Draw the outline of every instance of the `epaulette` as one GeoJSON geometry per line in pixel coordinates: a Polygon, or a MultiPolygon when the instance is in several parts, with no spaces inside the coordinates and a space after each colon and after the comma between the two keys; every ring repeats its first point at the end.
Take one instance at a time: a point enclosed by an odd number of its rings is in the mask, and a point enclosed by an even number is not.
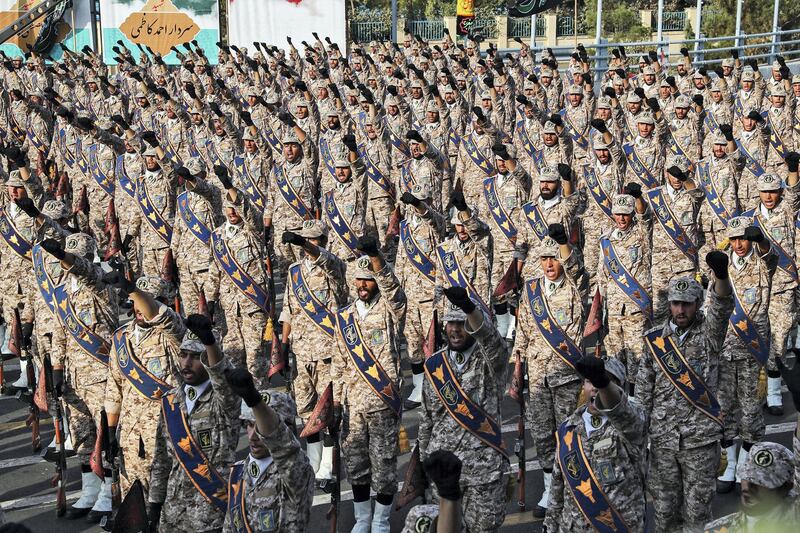
{"type": "Polygon", "coordinates": [[[654,332],[663,331],[663,323],[662,325],[653,327],[648,330],[644,332],[644,335],[647,335],[654,332]]]}

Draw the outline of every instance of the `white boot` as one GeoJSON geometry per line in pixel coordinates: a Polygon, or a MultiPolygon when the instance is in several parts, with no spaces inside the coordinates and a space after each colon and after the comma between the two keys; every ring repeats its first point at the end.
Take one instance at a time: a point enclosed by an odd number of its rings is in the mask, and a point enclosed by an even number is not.
{"type": "Polygon", "coordinates": [[[727,465],[725,470],[722,475],[717,478],[719,481],[730,482],[736,482],[737,464],[737,447],[735,443],[725,449],[727,460],[727,465]]]}
{"type": "Polygon", "coordinates": [[[798,349],[800,349],[800,324],[796,327],[795,336],[794,347],[798,349]]]}
{"type": "Polygon", "coordinates": [[[514,337],[516,326],[516,315],[509,313],[509,321],[507,331],[505,337],[508,340],[512,340],[514,337]]]}
{"type": "Polygon", "coordinates": [[[496,316],[497,324],[497,328],[499,333],[501,337],[505,338],[507,334],[509,326],[509,313],[504,313],[502,314],[497,314],[496,316]]]}
{"type": "Polygon", "coordinates": [[[30,363],[28,359],[20,359],[20,376],[11,386],[18,389],[26,389],[28,386],[28,382],[27,367],[30,363]]]}
{"type": "Polygon", "coordinates": [[[537,504],[537,506],[546,509],[548,508],[549,496],[552,478],[552,473],[543,473],[544,483],[544,487],[543,492],[541,498],[537,504]]]}
{"type": "MultiPolygon", "coordinates": [[[[81,477],[82,485],[80,498],[71,506],[78,509],[91,509],[98,499],[101,487],[101,481],[94,472],[83,472],[81,477]]],[[[110,483],[109,485],[109,492],[110,490],[110,483]]]]}
{"type": "Polygon", "coordinates": [[[319,470],[322,456],[322,441],[312,442],[307,443],[306,453],[309,459],[309,461],[316,475],[319,470]]]}
{"type": "Polygon", "coordinates": [[[112,477],[105,477],[103,481],[96,501],[91,511],[102,513],[110,513],[112,510],[112,494],[111,490],[112,484],[112,477]]]}
{"type": "Polygon", "coordinates": [[[416,404],[421,404],[422,396],[422,392],[424,381],[424,372],[419,374],[413,374],[412,376],[413,388],[407,400],[416,404]]]}
{"type": "Polygon", "coordinates": [[[736,467],[736,474],[735,479],[736,483],[740,483],[740,472],[744,465],[747,459],[749,452],[742,447],[739,452],[738,459],[736,467]]]}
{"type": "Polygon", "coordinates": [[[371,526],[371,533],[390,533],[390,526],[389,519],[392,508],[392,505],[384,505],[376,501],[371,526]]]}
{"type": "Polygon", "coordinates": [[[316,480],[330,480],[332,477],[332,468],[333,446],[322,446],[321,459],[316,475],[316,480]]]}
{"type": "Polygon", "coordinates": [[[8,347],[8,339],[6,336],[6,331],[7,329],[5,323],[0,326],[0,353],[6,355],[10,355],[11,353],[8,347]]]}
{"type": "Polygon", "coordinates": [[[362,502],[354,502],[354,514],[356,522],[351,531],[351,533],[370,533],[372,513],[372,502],[370,498],[366,501],[362,502]]]}
{"type": "Polygon", "coordinates": [[[781,377],[767,377],[767,407],[771,414],[776,415],[781,415],[783,410],[781,391],[781,377]]]}

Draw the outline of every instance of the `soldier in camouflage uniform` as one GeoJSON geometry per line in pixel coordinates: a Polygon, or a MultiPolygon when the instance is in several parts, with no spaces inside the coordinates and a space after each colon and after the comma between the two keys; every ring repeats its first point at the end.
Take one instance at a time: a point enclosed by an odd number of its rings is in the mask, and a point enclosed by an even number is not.
{"type": "Polygon", "coordinates": [[[226,376],[234,367],[215,340],[210,319],[202,315],[194,314],[186,318],[187,331],[181,344],[177,362],[180,378],[180,385],[168,392],[161,402],[162,406],[150,479],[148,498],[148,518],[150,525],[164,531],[187,532],[221,530],[226,512],[227,473],[234,460],[234,455],[239,439],[239,416],[240,398],[233,393],[226,380],[226,376]],[[210,479],[209,488],[202,492],[198,487],[195,477],[210,479]],[[203,458],[185,458],[191,451],[203,453],[203,458]],[[201,467],[208,473],[204,476],[198,472],[201,467]],[[197,461],[198,466],[192,465],[191,460],[197,461]]]}
{"type": "MultiPolygon", "coordinates": [[[[744,165],[737,188],[738,202],[743,211],[754,208],[758,203],[759,197],[757,185],[758,173],[762,171],[765,164],[768,142],[767,136],[763,126],[764,120],[760,113],[758,106],[745,108],[743,115],[740,119],[741,127],[736,134],[739,144],[740,157],[744,158],[744,165]]],[[[733,128],[736,130],[736,123],[733,128]]]]}
{"type": "MultiPolygon", "coordinates": [[[[495,173],[494,157],[490,148],[498,142],[500,134],[491,121],[486,118],[480,108],[476,107],[473,110],[473,120],[467,127],[458,149],[458,156],[454,175],[459,181],[455,184],[455,188],[459,188],[459,184],[469,206],[477,207],[483,194],[483,183],[485,179],[495,173]]],[[[442,190],[442,197],[446,198],[450,194],[442,190]]]]}
{"type": "Polygon", "coordinates": [[[519,312],[519,326],[513,348],[527,363],[529,394],[527,413],[538,456],[543,466],[544,476],[544,491],[533,515],[542,519],[547,509],[555,450],[554,433],[559,424],[574,411],[581,389],[580,377],[574,370],[575,354],[583,352],[583,332],[586,321],[585,304],[588,286],[587,277],[578,253],[569,246],[565,230],[559,223],[548,226],[548,234],[539,250],[542,275],[525,282],[519,312]],[[548,337],[552,332],[542,326],[547,320],[556,324],[559,332],[566,336],[565,340],[548,337]],[[540,297],[533,297],[538,290],[540,297]]]}
{"type": "Polygon", "coordinates": [[[227,376],[229,385],[235,394],[244,398],[240,418],[245,422],[250,453],[246,459],[234,464],[228,484],[228,507],[223,532],[234,533],[244,529],[255,532],[298,532],[307,530],[314,496],[314,473],[294,433],[296,413],[294,402],[289,394],[272,391],[258,392],[251,377],[245,369],[236,369],[227,376]]]}
{"type": "MultiPolygon", "coordinates": [[[[588,401],[564,421],[562,427],[569,431],[572,441],[579,439],[589,467],[610,505],[631,531],[645,531],[644,467],[646,454],[647,418],[640,403],[626,394],[626,369],[619,360],[612,358],[605,361],[586,355],[575,367],[584,379],[582,388],[588,401]]],[[[565,477],[573,475],[555,458],[550,501],[544,525],[548,532],[595,532],[595,520],[589,521],[573,495],[574,488],[565,484],[565,477]]],[[[560,442],[559,446],[568,446],[567,442],[560,442]]],[[[563,464],[569,469],[568,460],[563,464]]]]}
{"type": "Polygon", "coordinates": [[[645,334],[647,339],[652,339],[640,361],[636,387],[636,397],[642,404],[649,418],[650,458],[647,487],[653,499],[655,511],[655,532],[673,531],[682,527],[693,531],[709,519],[714,477],[719,461],[719,440],[722,435],[719,411],[701,411],[712,399],[717,390],[718,360],[733,305],[732,289],[728,273],[728,259],[722,252],[714,251],[705,258],[715,277],[709,291],[705,314],[698,313],[703,291],[699,283],[688,277],[679,277],[670,282],[667,294],[670,311],[669,318],[645,334]],[[705,393],[694,404],[677,388],[681,382],[670,377],[675,365],[694,371],[694,389],[705,387],[705,393]],[[656,355],[655,348],[660,347],[665,350],[665,341],[669,341],[674,351],[663,354],[665,363],[656,355]]]}
{"type": "Polygon", "coordinates": [[[401,400],[399,383],[400,375],[400,357],[397,340],[406,318],[407,298],[392,268],[386,264],[378,249],[379,243],[373,238],[361,238],[358,245],[359,249],[367,255],[358,259],[355,272],[357,300],[337,313],[337,332],[336,337],[338,352],[333,355],[331,373],[334,378],[334,406],[337,420],[343,415],[341,434],[343,461],[352,486],[356,521],[353,532],[364,533],[389,533],[389,519],[394,494],[397,489],[397,441],[400,422],[401,400]],[[366,376],[375,376],[376,369],[380,369],[380,385],[374,385],[366,376]],[[377,492],[374,515],[370,498],[370,486],[377,492]],[[369,366],[369,371],[358,366],[358,357],[369,366]],[[372,361],[366,363],[366,356],[372,356],[372,361]]]}

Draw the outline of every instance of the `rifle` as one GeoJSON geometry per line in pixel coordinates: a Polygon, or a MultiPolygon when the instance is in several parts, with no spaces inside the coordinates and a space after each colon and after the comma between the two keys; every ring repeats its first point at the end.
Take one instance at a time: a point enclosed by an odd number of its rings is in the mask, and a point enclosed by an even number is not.
{"type": "Polygon", "coordinates": [[[104,256],[104,260],[107,261],[113,256],[123,250],[122,240],[120,234],[119,223],[114,204],[114,199],[110,197],[105,218],[105,225],[104,230],[108,238],[108,244],[104,256]]]}
{"type": "Polygon", "coordinates": [[[329,427],[329,432],[333,440],[332,461],[332,470],[335,477],[335,482],[332,488],[331,495],[331,505],[327,513],[327,517],[330,521],[330,533],[337,533],[338,511],[338,507],[341,499],[340,478],[341,474],[340,455],[339,437],[337,428],[329,427]]]}
{"type": "Polygon", "coordinates": [[[597,334],[597,338],[595,346],[595,356],[600,358],[602,347],[603,309],[603,298],[598,289],[594,295],[588,318],[585,327],[583,335],[585,339],[595,333],[597,334]]]}
{"type": "Polygon", "coordinates": [[[112,484],[111,488],[112,498],[112,509],[118,509],[121,502],[121,496],[118,461],[111,444],[112,440],[106,411],[102,408],[100,420],[100,428],[103,438],[102,445],[106,463],[109,465],[112,473],[112,484]]]}
{"type": "MultiPolygon", "coordinates": [[[[29,397],[29,414],[26,420],[26,426],[30,427],[32,432],[32,450],[37,453],[41,446],[39,416],[39,409],[35,401],[36,381],[36,376],[33,359],[24,344],[22,332],[22,327],[18,309],[15,308],[9,344],[9,350],[22,360],[24,354],[29,363],[26,367],[26,371],[28,384],[27,389],[27,393],[29,397]]],[[[17,399],[21,399],[23,391],[17,392],[17,399]]]]}
{"type": "Polygon", "coordinates": [[[517,477],[518,495],[518,506],[522,512],[525,510],[525,486],[526,464],[525,427],[525,412],[524,381],[525,377],[524,368],[519,351],[517,351],[514,372],[509,390],[509,396],[519,404],[519,411],[517,429],[517,440],[515,444],[515,453],[518,459],[518,473],[517,477]]]}
{"type": "Polygon", "coordinates": [[[181,311],[180,297],[177,291],[178,281],[177,268],[174,260],[174,256],[171,248],[169,248],[163,258],[160,276],[162,280],[169,284],[176,292],[174,298],[174,311],[180,315],[181,311]]]}
{"type": "Polygon", "coordinates": [[[47,392],[52,398],[52,416],[55,433],[55,459],[56,471],[55,475],[51,480],[51,485],[57,488],[56,508],[58,517],[62,517],[66,512],[66,479],[67,469],[65,443],[64,422],[61,401],[61,392],[54,387],[53,370],[49,356],[44,355],[44,371],[45,387],[47,392]]]}
{"type": "Polygon", "coordinates": [[[287,383],[291,378],[291,371],[288,359],[288,353],[283,353],[281,341],[276,330],[277,321],[275,312],[276,304],[275,292],[272,261],[268,246],[266,246],[264,262],[267,275],[269,301],[269,313],[262,337],[262,342],[270,344],[270,366],[268,372],[268,380],[271,380],[273,375],[280,372],[287,377],[287,383]]]}

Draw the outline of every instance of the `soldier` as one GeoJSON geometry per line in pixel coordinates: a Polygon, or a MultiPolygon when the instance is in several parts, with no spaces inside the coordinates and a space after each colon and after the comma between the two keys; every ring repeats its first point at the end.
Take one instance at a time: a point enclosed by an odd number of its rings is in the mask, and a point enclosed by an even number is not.
{"type": "MultiPolygon", "coordinates": [[[[494,124],[487,118],[479,106],[472,109],[474,117],[470,126],[469,124],[459,144],[455,175],[460,181],[461,188],[468,205],[475,207],[478,205],[483,192],[483,183],[486,178],[496,173],[491,147],[498,142],[499,134],[494,124]]],[[[459,184],[455,183],[455,188],[459,188],[459,184]]],[[[441,195],[446,198],[444,190],[441,195]]]]}
{"type": "Polygon", "coordinates": [[[235,394],[243,399],[240,418],[245,421],[248,439],[249,453],[247,458],[234,464],[228,483],[228,506],[223,532],[230,533],[241,531],[307,531],[314,492],[314,473],[294,433],[294,424],[297,413],[291,396],[281,392],[258,392],[252,378],[245,369],[234,369],[227,376],[229,386],[235,394]]]}
{"type": "Polygon", "coordinates": [[[740,119],[741,127],[737,134],[738,139],[736,143],[744,165],[737,188],[738,202],[743,212],[753,208],[759,203],[759,194],[757,185],[759,176],[765,172],[764,168],[768,143],[767,135],[763,127],[764,120],[757,107],[748,107],[740,119]]]}
{"type": "Polygon", "coordinates": [[[797,144],[795,140],[796,133],[793,127],[793,116],[796,98],[787,98],[787,93],[782,84],[772,88],[768,99],[770,104],[766,109],[766,127],[770,129],[769,146],[767,152],[766,164],[765,169],[769,172],[774,172],[782,177],[786,177],[788,170],[784,167],[786,154],[795,150],[797,144]]]}
{"type": "Polygon", "coordinates": [[[557,445],[550,504],[544,525],[548,532],[589,532],[608,527],[609,518],[615,527],[627,528],[631,531],[644,531],[646,514],[643,476],[646,452],[647,418],[640,403],[626,394],[626,369],[619,360],[612,358],[605,360],[585,355],[575,366],[583,379],[583,391],[587,399],[586,404],[580,407],[561,424],[557,432],[557,445]],[[591,486],[598,505],[594,506],[587,501],[583,487],[587,483],[591,486]],[[573,475],[576,465],[580,468],[578,476],[573,475]],[[582,452],[574,453],[578,446],[582,452]]]}
{"type": "Polygon", "coordinates": [[[647,190],[657,187],[663,183],[662,176],[664,165],[664,152],[663,133],[665,129],[663,120],[659,112],[655,118],[651,113],[640,113],[636,121],[636,133],[630,142],[626,142],[623,146],[628,162],[625,177],[626,183],[635,180],[647,190]]]}
{"type": "MultiPolygon", "coordinates": [[[[464,525],[467,532],[490,532],[499,530],[505,517],[505,474],[510,468],[502,441],[500,428],[501,418],[500,408],[507,381],[509,351],[503,338],[492,324],[488,315],[463,287],[449,287],[443,291],[448,301],[444,317],[447,346],[425,360],[426,381],[423,391],[423,411],[419,429],[418,445],[421,459],[425,461],[441,449],[455,454],[463,464],[460,481],[464,525]],[[466,405],[468,412],[455,409],[455,405],[466,405]]],[[[442,498],[453,499],[452,491],[448,491],[442,498]]]]}
{"type": "MultiPolygon", "coordinates": [[[[282,242],[302,248],[301,259],[289,267],[280,318],[283,330],[283,338],[287,340],[295,357],[295,376],[292,385],[295,399],[299,404],[298,415],[306,424],[321,395],[331,379],[331,343],[335,341],[335,313],[347,304],[349,295],[345,274],[345,263],[326,249],[328,238],[327,226],[320,220],[308,220],[297,232],[285,231],[281,238],[282,242]]],[[[331,478],[333,442],[329,435],[325,436],[324,447],[317,433],[307,438],[306,452],[317,479],[324,486],[331,478]]]]}
{"type": "Polygon", "coordinates": [[[397,442],[402,404],[399,382],[400,357],[397,340],[406,318],[407,298],[392,268],[388,266],[378,250],[379,244],[373,237],[359,239],[358,249],[366,254],[357,260],[355,276],[357,300],[336,314],[338,352],[333,355],[331,373],[334,378],[334,407],[337,423],[343,424],[341,433],[343,460],[352,487],[356,522],[353,533],[388,533],[393,496],[396,491],[397,442]],[[370,486],[377,492],[374,515],[370,498],[370,486]]]}
{"type": "Polygon", "coordinates": [[[723,252],[715,251],[708,254],[705,260],[715,275],[709,290],[705,314],[698,312],[703,292],[699,283],[687,276],[670,280],[667,296],[670,314],[661,324],[645,333],[646,350],[640,361],[636,387],[636,397],[642,404],[649,419],[650,457],[647,488],[654,498],[656,532],[673,531],[682,527],[693,531],[709,519],[714,477],[719,461],[719,440],[722,434],[722,415],[716,397],[719,356],[733,305],[732,289],[728,273],[728,258],[723,252]]]}
{"type": "Polygon", "coordinates": [[[239,418],[240,398],[233,393],[226,380],[226,375],[234,369],[232,362],[224,355],[214,336],[210,319],[204,315],[192,314],[185,320],[187,331],[181,344],[177,362],[180,378],[179,385],[167,393],[161,400],[161,412],[150,479],[148,498],[148,519],[152,530],[184,532],[221,530],[227,508],[226,498],[227,484],[226,474],[234,461],[234,455],[239,438],[239,418]]]}
{"type": "Polygon", "coordinates": [[[559,424],[575,410],[581,388],[580,376],[575,372],[575,366],[583,353],[583,332],[586,320],[584,303],[587,299],[587,276],[577,252],[568,244],[566,232],[561,224],[551,224],[539,252],[543,274],[525,282],[520,306],[519,327],[514,344],[514,351],[527,361],[529,392],[528,415],[537,452],[543,466],[544,478],[543,494],[534,511],[534,517],[543,518],[547,510],[556,445],[554,435],[559,424]]]}

